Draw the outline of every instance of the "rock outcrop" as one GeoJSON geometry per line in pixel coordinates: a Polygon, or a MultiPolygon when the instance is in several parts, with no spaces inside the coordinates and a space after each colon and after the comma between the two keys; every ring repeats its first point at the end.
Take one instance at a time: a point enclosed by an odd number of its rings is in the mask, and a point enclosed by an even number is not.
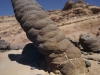
{"type": "Polygon", "coordinates": [[[5,52],[11,50],[16,50],[23,49],[24,45],[12,45],[6,41],[2,39],[1,38],[0,36],[0,52],[5,52]]]}
{"type": "Polygon", "coordinates": [[[0,52],[3,51],[3,52],[10,49],[10,44],[7,42],[1,39],[0,40],[0,52]]]}
{"type": "Polygon", "coordinates": [[[100,12],[100,7],[94,6],[84,2],[84,0],[78,0],[75,2],[71,0],[72,1],[69,0],[65,5],[63,9],[62,10],[62,11],[66,11],[66,10],[71,12],[70,14],[77,15],[86,15],[99,14],[100,12]],[[74,11],[72,12],[70,11],[74,11]]]}
{"type": "Polygon", "coordinates": [[[79,0],[75,2],[71,0],[67,2],[62,10],[61,12],[61,10],[57,10],[47,11],[52,20],[54,21],[62,32],[64,32],[64,34],[68,37],[69,37],[74,40],[80,39],[79,38],[80,34],[85,34],[83,33],[91,35],[95,37],[96,37],[97,33],[98,34],[100,26],[100,7],[98,6],[94,6],[84,2],[83,0],[79,0]],[[80,2],[81,1],[83,2],[80,2]]]}
{"type": "Polygon", "coordinates": [[[86,73],[85,64],[83,58],[81,57],[81,53],[79,49],[74,46],[70,41],[66,39],[63,33],[58,29],[56,24],[52,21],[40,5],[34,0],[11,0],[12,2],[12,3],[14,10],[16,18],[25,32],[26,32],[26,34],[29,40],[32,41],[35,47],[38,48],[39,52],[45,56],[46,60],[49,65],[50,72],[51,71],[52,71],[56,74],[59,70],[59,75],[60,75],[60,72],[63,75],[85,75],[86,73]]]}
{"type": "Polygon", "coordinates": [[[100,41],[96,38],[92,37],[87,34],[82,34],[81,36],[80,34],[80,39],[79,39],[81,44],[83,48],[86,52],[100,52],[100,41]]]}

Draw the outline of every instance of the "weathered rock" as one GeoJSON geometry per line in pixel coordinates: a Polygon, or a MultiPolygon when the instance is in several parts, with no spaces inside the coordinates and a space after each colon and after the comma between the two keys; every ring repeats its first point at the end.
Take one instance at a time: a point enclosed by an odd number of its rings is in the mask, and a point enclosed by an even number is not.
{"type": "Polygon", "coordinates": [[[86,57],[87,60],[95,60],[91,57],[86,57]]]}
{"type": "Polygon", "coordinates": [[[89,55],[93,55],[93,52],[89,52],[89,55]]]}
{"type": "Polygon", "coordinates": [[[4,41],[5,40],[0,39],[0,50],[4,50],[2,51],[7,50],[11,49],[10,48],[10,44],[9,43],[4,41]]]}
{"type": "Polygon", "coordinates": [[[88,53],[86,52],[84,52],[84,55],[88,55],[88,53]]]}
{"type": "Polygon", "coordinates": [[[82,75],[86,73],[85,65],[84,61],[81,57],[81,53],[79,49],[74,46],[70,41],[66,39],[63,33],[58,29],[56,24],[49,18],[45,11],[43,11],[43,8],[34,0],[12,0],[12,5],[13,5],[16,18],[25,32],[26,32],[26,34],[29,40],[32,41],[35,47],[38,48],[38,51],[45,56],[45,57],[50,69],[51,72],[52,70],[55,74],[58,69],[62,74],[67,75],[82,75]],[[67,71],[66,73],[64,72],[67,71]]]}
{"type": "Polygon", "coordinates": [[[85,61],[86,67],[91,67],[91,63],[89,61],[85,61]]]}
{"type": "Polygon", "coordinates": [[[87,34],[82,34],[81,36],[80,34],[80,39],[79,39],[81,44],[85,51],[90,52],[100,52],[100,41],[99,43],[98,39],[95,38],[90,36],[87,34]]]}

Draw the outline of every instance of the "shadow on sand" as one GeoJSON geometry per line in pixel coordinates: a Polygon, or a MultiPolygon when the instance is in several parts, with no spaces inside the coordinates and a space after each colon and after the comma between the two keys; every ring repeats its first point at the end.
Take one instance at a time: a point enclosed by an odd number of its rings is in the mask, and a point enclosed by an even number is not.
{"type": "Polygon", "coordinates": [[[32,43],[28,43],[30,44],[27,44],[24,48],[22,52],[22,54],[8,54],[8,56],[11,61],[15,61],[19,63],[20,64],[27,65],[31,67],[30,69],[32,70],[36,68],[37,69],[41,69],[47,71],[47,66],[48,66],[46,61],[43,55],[38,52],[37,48],[34,47],[32,43]]]}

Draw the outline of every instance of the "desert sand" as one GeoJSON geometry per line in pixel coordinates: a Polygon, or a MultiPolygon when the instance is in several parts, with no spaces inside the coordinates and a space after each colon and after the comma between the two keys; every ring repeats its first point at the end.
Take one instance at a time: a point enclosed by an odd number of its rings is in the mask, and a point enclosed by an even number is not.
{"type": "Polygon", "coordinates": [[[22,50],[17,50],[19,51],[13,50],[12,51],[4,52],[5,53],[0,53],[0,66],[1,64],[0,69],[0,75],[48,75],[48,73],[40,69],[38,69],[33,66],[27,65],[29,64],[25,65],[22,63],[18,63],[17,60],[21,60],[21,54],[22,50]],[[14,57],[9,57],[11,55],[14,57]],[[11,60],[12,59],[14,60],[11,60]]]}

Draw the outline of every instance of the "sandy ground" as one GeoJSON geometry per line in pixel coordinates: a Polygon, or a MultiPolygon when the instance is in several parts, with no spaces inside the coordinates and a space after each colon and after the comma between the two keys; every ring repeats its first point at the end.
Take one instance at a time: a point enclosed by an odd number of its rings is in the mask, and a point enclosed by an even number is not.
{"type": "Polygon", "coordinates": [[[92,55],[82,55],[84,59],[85,60],[90,62],[91,63],[91,67],[88,67],[88,71],[87,75],[100,75],[100,54],[95,53],[92,55]]]}
{"type": "MultiPolygon", "coordinates": [[[[48,73],[42,70],[37,69],[33,66],[31,67],[30,65],[26,65],[18,62],[16,60],[20,59],[21,58],[21,54],[22,50],[10,50],[12,51],[8,51],[6,52],[0,53],[0,75],[50,75],[48,73]],[[10,57],[11,55],[15,55],[17,56],[15,57],[12,56],[12,57],[12,58],[10,57]],[[14,58],[15,59],[12,59],[13,57],[14,58]]],[[[85,60],[90,62],[91,63],[91,67],[88,68],[89,73],[86,75],[100,75],[100,54],[94,54],[92,55],[82,55],[85,60]],[[85,58],[91,58],[94,60],[88,60],[85,58]]]]}
{"type": "Polygon", "coordinates": [[[20,55],[22,51],[23,50],[17,50],[19,51],[13,50],[12,51],[4,52],[5,53],[0,53],[0,75],[48,75],[45,71],[37,69],[34,67],[32,68],[34,69],[31,69],[32,67],[28,65],[24,65],[17,62],[13,60],[12,62],[11,59],[10,60],[9,55],[11,55],[16,54],[17,56],[16,60],[17,59],[18,59],[22,56],[20,55]]]}

